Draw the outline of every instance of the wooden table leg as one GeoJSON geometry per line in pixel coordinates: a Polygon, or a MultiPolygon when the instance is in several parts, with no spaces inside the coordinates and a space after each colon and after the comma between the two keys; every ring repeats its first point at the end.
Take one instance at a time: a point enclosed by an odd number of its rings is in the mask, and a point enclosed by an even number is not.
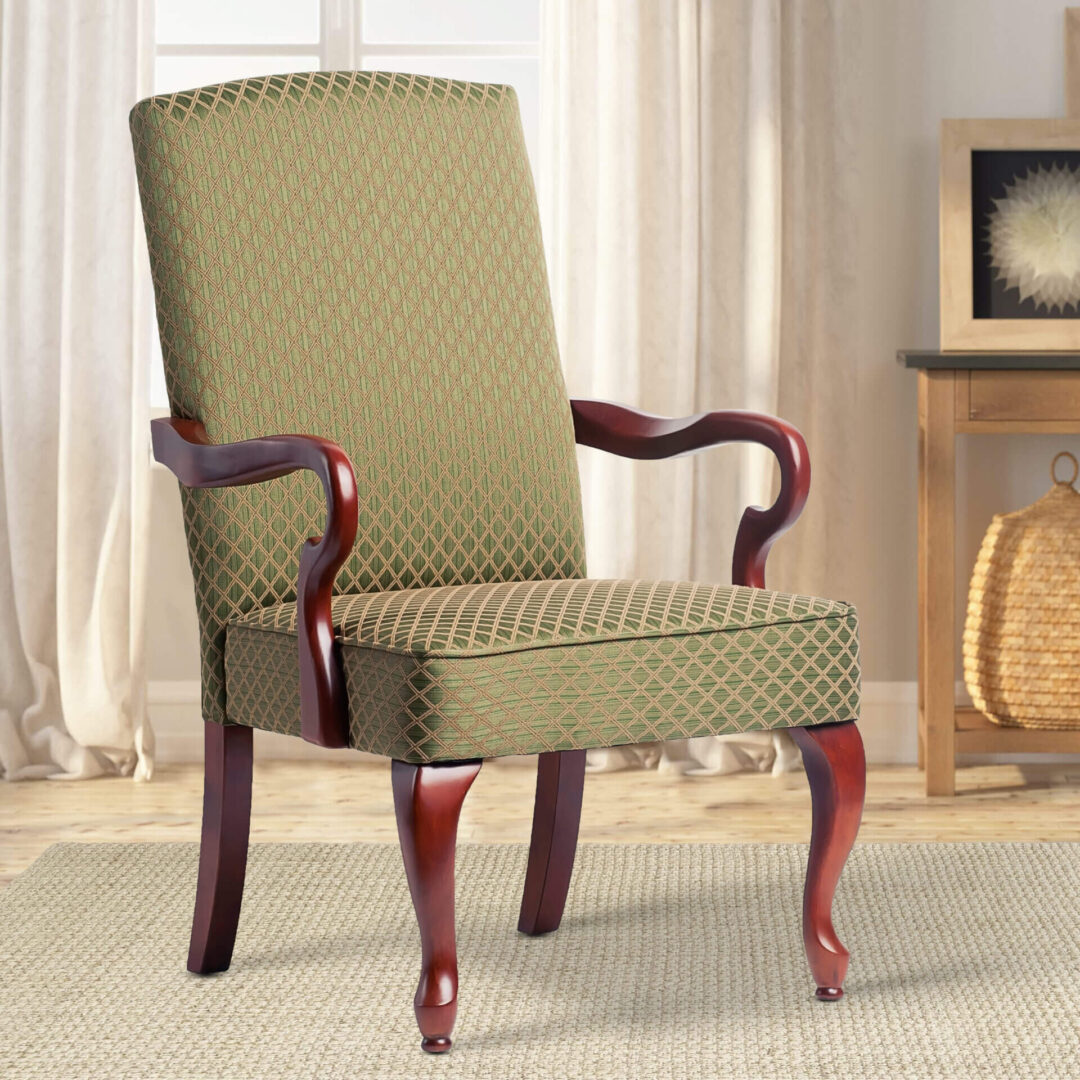
{"type": "Polygon", "coordinates": [[[919,608],[919,676],[927,795],[955,795],[955,629],[954,618],[955,556],[955,376],[953,371],[924,371],[919,372],[919,517],[918,534],[919,608]]]}

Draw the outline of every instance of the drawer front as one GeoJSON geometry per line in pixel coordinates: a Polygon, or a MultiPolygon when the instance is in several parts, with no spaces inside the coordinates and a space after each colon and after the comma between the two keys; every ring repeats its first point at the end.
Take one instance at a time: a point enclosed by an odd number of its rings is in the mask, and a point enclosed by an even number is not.
{"type": "Polygon", "coordinates": [[[960,412],[972,420],[1080,420],[1080,371],[990,371],[978,370],[968,372],[970,378],[965,395],[961,384],[960,412]],[[967,398],[965,410],[961,404],[967,398]]]}

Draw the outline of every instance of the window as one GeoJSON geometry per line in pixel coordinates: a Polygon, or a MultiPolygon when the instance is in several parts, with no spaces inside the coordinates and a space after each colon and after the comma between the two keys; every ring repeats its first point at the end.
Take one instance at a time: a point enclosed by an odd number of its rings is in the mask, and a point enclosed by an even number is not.
{"type": "MultiPolygon", "coordinates": [[[[355,69],[400,71],[476,81],[509,83],[517,90],[530,157],[536,170],[539,135],[539,0],[346,0],[156,0],[155,93],[164,93],[249,76],[312,70],[355,69]]],[[[168,409],[156,324],[152,328],[150,388],[151,406],[157,411],[168,409]]]]}

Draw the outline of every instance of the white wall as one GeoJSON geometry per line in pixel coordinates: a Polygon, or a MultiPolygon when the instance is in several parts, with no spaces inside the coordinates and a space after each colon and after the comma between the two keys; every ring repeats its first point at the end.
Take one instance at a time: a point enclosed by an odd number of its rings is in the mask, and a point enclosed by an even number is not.
{"type": "MultiPolygon", "coordinates": [[[[893,356],[899,347],[933,348],[938,344],[937,228],[937,138],[941,117],[1049,117],[1063,113],[1063,4],[1055,0],[851,0],[847,11],[862,22],[864,37],[860,135],[852,149],[851,168],[858,172],[861,198],[850,210],[858,219],[860,241],[855,250],[863,318],[857,334],[860,346],[849,362],[858,385],[859,415],[836,420],[855,427],[861,451],[853,462],[851,482],[860,493],[860,507],[848,528],[849,559],[845,579],[833,582],[830,592],[856,602],[862,616],[867,705],[864,727],[871,756],[879,760],[911,760],[914,752],[916,469],[915,377],[897,366],[893,356]]],[[[1080,454],[1080,438],[964,436],[959,445],[958,611],[965,609],[967,576],[992,513],[1030,503],[1047,489],[1049,460],[1059,448],[1080,454]]],[[[166,681],[169,694],[182,697],[176,683],[198,678],[197,646],[190,578],[180,532],[179,503],[171,478],[158,472],[154,481],[149,644],[150,677],[166,681]]],[[[179,708],[175,705],[156,712],[170,733],[179,708]]],[[[798,528],[780,543],[798,543],[798,528]]]]}
{"type": "MultiPolygon", "coordinates": [[[[869,680],[911,680],[915,674],[915,481],[916,477],[915,378],[894,365],[893,352],[903,346],[931,348],[938,344],[937,130],[943,117],[1033,117],[1063,114],[1063,4],[1044,0],[875,0],[859,4],[867,17],[863,136],[853,165],[862,175],[860,214],[859,278],[865,315],[863,354],[852,359],[860,386],[862,452],[852,480],[860,486],[867,510],[852,525],[851,598],[858,603],[865,622],[865,672],[869,680]]],[[[1046,490],[1050,460],[1058,448],[1080,449],[1078,438],[966,436],[959,439],[958,611],[966,605],[967,576],[992,513],[1030,503],[1046,490]]]]}

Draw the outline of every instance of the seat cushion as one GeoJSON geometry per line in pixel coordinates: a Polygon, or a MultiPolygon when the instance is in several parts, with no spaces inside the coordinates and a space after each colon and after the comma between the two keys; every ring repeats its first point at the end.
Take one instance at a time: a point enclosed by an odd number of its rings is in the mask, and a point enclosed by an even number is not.
{"type": "MultiPolygon", "coordinates": [[[[860,714],[857,615],[848,603],[739,587],[675,582],[576,579],[466,585],[336,596],[332,605],[349,698],[351,746],[413,763],[587,748],[851,720],[860,714]]],[[[228,722],[300,734],[296,606],[287,602],[255,610],[233,620],[227,630],[225,658],[228,722]]]]}

